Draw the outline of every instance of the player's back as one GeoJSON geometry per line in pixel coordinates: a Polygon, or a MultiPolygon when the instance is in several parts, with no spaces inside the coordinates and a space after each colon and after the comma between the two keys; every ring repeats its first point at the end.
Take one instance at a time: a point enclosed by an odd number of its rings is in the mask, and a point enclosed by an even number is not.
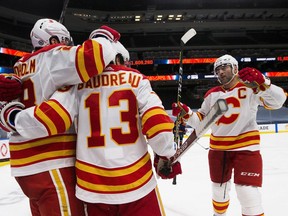
{"type": "MultiPolygon", "coordinates": [[[[59,45],[52,45],[43,48],[33,53],[27,55],[20,59],[14,66],[14,72],[20,77],[23,84],[24,95],[21,101],[25,106],[26,108],[39,104],[45,100],[48,100],[53,93],[60,87],[64,84],[68,83],[72,84],[77,82],[77,78],[79,78],[76,72],[65,76],[65,70],[61,70],[61,68],[67,67],[67,63],[63,63],[56,60],[53,56],[57,56],[59,52],[63,52],[63,55],[68,54],[74,51],[70,50],[68,52],[64,52],[63,51],[64,47],[59,45]],[[60,74],[57,77],[57,71],[60,74]]],[[[71,61],[70,68],[76,63],[72,62],[71,61]]],[[[69,74],[68,69],[66,74],[69,74]]]]}
{"type": "MultiPolygon", "coordinates": [[[[59,88],[66,85],[72,85],[84,82],[94,75],[101,73],[105,67],[114,59],[116,54],[111,45],[110,41],[104,38],[95,38],[97,39],[87,40],[81,45],[75,46],[64,46],[59,44],[47,46],[33,53],[23,57],[14,65],[14,72],[20,77],[23,82],[24,93],[21,101],[27,108],[38,104],[49,99],[52,94],[59,88]]],[[[38,139],[30,140],[24,138],[18,135],[14,135],[10,138],[12,175],[27,175],[51,169],[74,165],[75,149],[75,144],[76,136],[72,126],[71,130],[65,134],[38,139]]],[[[46,114],[41,113],[42,117],[46,114]]],[[[33,124],[29,127],[33,128],[33,124]]]]}
{"type": "Polygon", "coordinates": [[[101,75],[91,78],[88,82],[78,85],[79,117],[78,128],[76,166],[79,174],[77,183],[78,187],[77,192],[77,196],[86,201],[98,202],[119,203],[124,199],[129,202],[141,197],[149,191],[155,188],[156,182],[152,172],[151,162],[146,139],[143,134],[142,128],[143,124],[142,118],[145,112],[150,108],[162,106],[160,99],[155,95],[152,96],[150,101],[146,99],[152,92],[150,85],[146,85],[148,81],[145,76],[138,71],[121,66],[110,65],[101,75]]]}
{"type": "MultiPolygon", "coordinates": [[[[17,176],[29,175],[57,168],[73,166],[75,161],[76,135],[73,127],[71,127],[67,133],[35,139],[30,139],[24,138],[16,134],[13,134],[10,139],[11,165],[12,175],[17,176]]],[[[76,72],[74,76],[66,76],[66,79],[61,78],[57,79],[55,75],[58,66],[61,62],[56,62],[47,57],[54,55],[61,49],[61,46],[48,46],[34,53],[25,56],[16,63],[14,67],[14,70],[21,79],[24,92],[23,96],[20,100],[25,106],[27,108],[39,104],[44,101],[48,100],[51,95],[61,86],[60,83],[73,82],[79,78],[76,72]]]]}

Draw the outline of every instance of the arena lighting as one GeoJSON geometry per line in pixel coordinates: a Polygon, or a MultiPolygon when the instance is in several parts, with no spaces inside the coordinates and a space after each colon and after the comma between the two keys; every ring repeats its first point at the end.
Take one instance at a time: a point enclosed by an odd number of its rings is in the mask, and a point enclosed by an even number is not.
{"type": "Polygon", "coordinates": [[[0,73],[13,73],[13,68],[7,67],[0,67],[0,73]]]}
{"type": "Polygon", "coordinates": [[[29,53],[27,52],[25,52],[21,51],[8,48],[0,47],[0,53],[5,54],[16,56],[21,57],[29,53]]]}
{"type": "MultiPolygon", "coordinates": [[[[183,60],[183,64],[200,64],[213,63],[215,62],[217,58],[186,58],[184,59],[183,60]]],[[[168,59],[167,62],[167,64],[179,64],[179,59],[168,59]]],[[[161,60],[155,60],[154,61],[155,64],[161,64],[161,60]],[[159,61],[159,63],[157,62],[159,61]]]]}
{"type": "MultiPolygon", "coordinates": [[[[262,61],[266,62],[268,61],[272,62],[275,61],[279,62],[288,61],[288,56],[278,56],[276,57],[247,57],[235,58],[240,62],[258,62],[262,61]]],[[[148,60],[137,60],[129,62],[132,65],[151,65],[156,64],[154,65],[167,64],[179,64],[179,59],[157,59],[153,60],[146,59],[148,60]]],[[[217,58],[183,58],[183,64],[209,64],[214,63],[217,58]]],[[[29,53],[27,52],[8,48],[0,47],[0,53],[15,56],[21,57],[29,53]]],[[[152,81],[163,80],[178,80],[178,75],[165,75],[163,76],[148,76],[148,79],[152,81]]],[[[214,79],[213,75],[198,74],[198,75],[192,74],[194,75],[186,75],[182,78],[188,80],[195,79],[214,79]]],[[[280,71],[282,72],[274,71],[263,72],[267,77],[288,77],[288,71],[280,71]]],[[[12,73],[14,69],[7,67],[0,67],[0,73],[12,73]]]]}
{"type": "MultiPolygon", "coordinates": [[[[288,56],[280,56],[276,57],[247,57],[235,58],[240,62],[267,62],[280,61],[280,62],[284,61],[288,61],[288,56]]],[[[159,64],[157,65],[164,64],[179,64],[179,59],[157,59],[151,60],[148,59],[144,60],[139,60],[131,61],[131,65],[146,65],[159,64]]],[[[184,58],[183,60],[183,64],[210,64],[215,62],[217,58],[184,58]]]]}
{"type": "MultiPolygon", "coordinates": [[[[162,64],[179,64],[179,59],[149,59],[151,60],[148,59],[144,60],[140,60],[130,61],[131,65],[143,65],[162,64]]],[[[247,57],[235,58],[240,62],[244,62],[265,61],[288,61],[288,56],[280,56],[276,57],[247,57]]],[[[183,64],[205,64],[214,63],[217,58],[184,58],[183,60],[183,64]]],[[[27,52],[8,48],[0,47],[0,53],[5,54],[22,57],[23,56],[29,53],[27,52]]]]}
{"type": "MultiPolygon", "coordinates": [[[[145,76],[151,81],[167,81],[172,80],[176,81],[180,78],[179,77],[178,75],[159,75],[157,76],[145,76]]],[[[188,80],[205,79],[216,79],[215,75],[200,74],[196,75],[195,74],[192,74],[188,75],[183,75],[183,80],[188,80]]],[[[265,75],[269,77],[288,77],[288,71],[284,71],[286,72],[264,72],[265,75]]],[[[0,73],[13,73],[13,68],[7,67],[1,67],[0,65],[0,73]]]]}
{"type": "Polygon", "coordinates": [[[265,72],[264,74],[269,77],[288,77],[288,72],[265,72]]]}
{"type": "Polygon", "coordinates": [[[277,56],[277,61],[288,61],[288,56],[279,56],[278,58],[277,56]]]}
{"type": "Polygon", "coordinates": [[[251,58],[249,57],[242,57],[240,60],[240,62],[251,62],[251,58]]]}
{"type": "Polygon", "coordinates": [[[267,57],[269,58],[265,57],[267,58],[263,57],[265,58],[262,57],[260,58],[256,58],[256,61],[276,61],[276,57],[267,57]]]}
{"type": "MultiPolygon", "coordinates": [[[[159,75],[157,76],[145,76],[151,81],[175,81],[179,80],[179,76],[177,75],[159,75]]],[[[206,80],[211,79],[216,79],[215,75],[199,74],[197,75],[194,74],[190,75],[183,75],[182,78],[184,80],[197,80],[197,79],[201,80],[206,79],[206,80]]],[[[269,77],[288,77],[288,71],[283,71],[285,72],[264,72],[265,75],[269,77]]]]}
{"type": "Polygon", "coordinates": [[[237,58],[236,56],[236,59],[240,62],[265,62],[282,61],[288,61],[288,56],[279,56],[275,57],[245,57],[237,58]]]}
{"type": "MultiPolygon", "coordinates": [[[[175,80],[173,81],[179,80],[179,75],[160,75],[156,76],[145,76],[149,79],[147,80],[154,81],[164,81],[175,80]]],[[[182,79],[185,80],[190,80],[201,79],[205,78],[205,75],[198,75],[192,74],[194,75],[182,75],[182,79]]]]}
{"type": "MultiPolygon", "coordinates": [[[[131,65],[144,65],[161,64],[179,64],[179,59],[157,59],[153,60],[140,60],[130,61],[131,65]]],[[[205,64],[214,63],[217,58],[187,58],[183,59],[183,64],[205,64]]]]}
{"type": "Polygon", "coordinates": [[[162,75],[160,76],[147,76],[148,80],[153,81],[163,81],[174,80],[178,80],[178,79],[177,75],[162,75]]]}

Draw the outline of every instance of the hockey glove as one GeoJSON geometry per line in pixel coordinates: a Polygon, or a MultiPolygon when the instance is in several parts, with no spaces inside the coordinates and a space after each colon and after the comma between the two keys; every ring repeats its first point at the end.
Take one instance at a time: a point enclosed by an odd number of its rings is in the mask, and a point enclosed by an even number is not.
{"type": "Polygon", "coordinates": [[[242,69],[238,72],[239,77],[246,86],[253,89],[253,90],[256,94],[259,90],[264,91],[268,88],[270,87],[271,83],[270,79],[266,78],[260,71],[254,68],[247,67],[242,69]]]}
{"type": "Polygon", "coordinates": [[[112,42],[116,42],[120,39],[121,35],[119,32],[114,29],[109,27],[105,25],[104,25],[99,28],[95,30],[90,34],[89,39],[95,38],[98,37],[105,37],[112,42]]]}
{"type": "Polygon", "coordinates": [[[153,164],[157,174],[163,179],[171,179],[175,177],[176,175],[181,174],[182,174],[182,171],[180,162],[177,161],[177,162],[171,165],[170,160],[165,157],[160,156],[156,154],[154,156],[154,162],[153,164]]]}
{"type": "Polygon", "coordinates": [[[0,74],[0,101],[11,101],[18,98],[18,97],[22,95],[23,91],[22,87],[22,83],[19,77],[14,74],[0,74]]]}
{"type": "Polygon", "coordinates": [[[187,105],[180,102],[177,104],[178,103],[173,103],[172,106],[172,115],[174,116],[178,116],[179,114],[180,119],[188,120],[189,118],[193,113],[193,112],[187,105]]]}
{"type": "Polygon", "coordinates": [[[4,131],[9,132],[16,132],[15,125],[15,118],[17,114],[25,108],[24,104],[23,104],[19,102],[11,102],[7,103],[5,102],[3,103],[4,102],[0,103],[0,126],[4,131]]]}

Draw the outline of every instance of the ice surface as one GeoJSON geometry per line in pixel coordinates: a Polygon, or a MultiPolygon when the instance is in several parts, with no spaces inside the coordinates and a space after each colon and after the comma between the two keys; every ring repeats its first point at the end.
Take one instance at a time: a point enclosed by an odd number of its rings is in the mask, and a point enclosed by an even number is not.
{"type": "MultiPolygon", "coordinates": [[[[212,216],[211,193],[211,185],[209,177],[207,155],[209,152],[199,145],[208,146],[209,137],[203,137],[198,141],[199,143],[192,147],[181,159],[183,174],[177,177],[177,185],[172,185],[172,180],[166,180],[158,179],[158,185],[167,216],[212,216]]],[[[288,133],[281,133],[277,134],[261,134],[261,144],[264,168],[264,176],[263,187],[261,190],[265,215],[270,216],[277,216],[288,215],[288,133]]],[[[0,216],[29,216],[30,212],[27,199],[22,193],[16,181],[10,175],[9,166],[0,166],[0,216]]],[[[241,210],[235,192],[234,185],[232,185],[230,205],[226,216],[241,216],[241,210]]]]}

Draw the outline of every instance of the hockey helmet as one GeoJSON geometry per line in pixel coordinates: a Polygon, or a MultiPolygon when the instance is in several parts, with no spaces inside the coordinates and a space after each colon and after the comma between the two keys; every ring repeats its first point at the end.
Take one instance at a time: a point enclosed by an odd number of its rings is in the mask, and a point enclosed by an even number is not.
{"type": "Polygon", "coordinates": [[[89,39],[95,38],[98,37],[104,37],[112,42],[116,42],[120,39],[121,35],[119,32],[112,28],[105,25],[104,25],[99,28],[91,32],[89,39]]]}
{"type": "Polygon", "coordinates": [[[128,51],[118,40],[117,42],[113,42],[112,45],[114,49],[115,49],[117,54],[121,54],[124,60],[124,62],[126,62],[130,60],[130,56],[128,51]]]}
{"type": "Polygon", "coordinates": [[[220,65],[225,65],[230,64],[232,67],[234,72],[234,69],[235,65],[238,69],[238,61],[233,57],[230,55],[226,54],[222,56],[217,59],[216,60],[214,64],[214,74],[215,72],[217,67],[222,66],[220,65]]]}
{"type": "Polygon", "coordinates": [[[55,20],[46,18],[42,19],[39,19],[35,24],[30,34],[31,41],[34,48],[39,47],[44,47],[51,44],[50,39],[54,37],[58,37],[57,38],[61,44],[69,45],[71,41],[70,33],[69,32],[65,26],[55,20]]]}

